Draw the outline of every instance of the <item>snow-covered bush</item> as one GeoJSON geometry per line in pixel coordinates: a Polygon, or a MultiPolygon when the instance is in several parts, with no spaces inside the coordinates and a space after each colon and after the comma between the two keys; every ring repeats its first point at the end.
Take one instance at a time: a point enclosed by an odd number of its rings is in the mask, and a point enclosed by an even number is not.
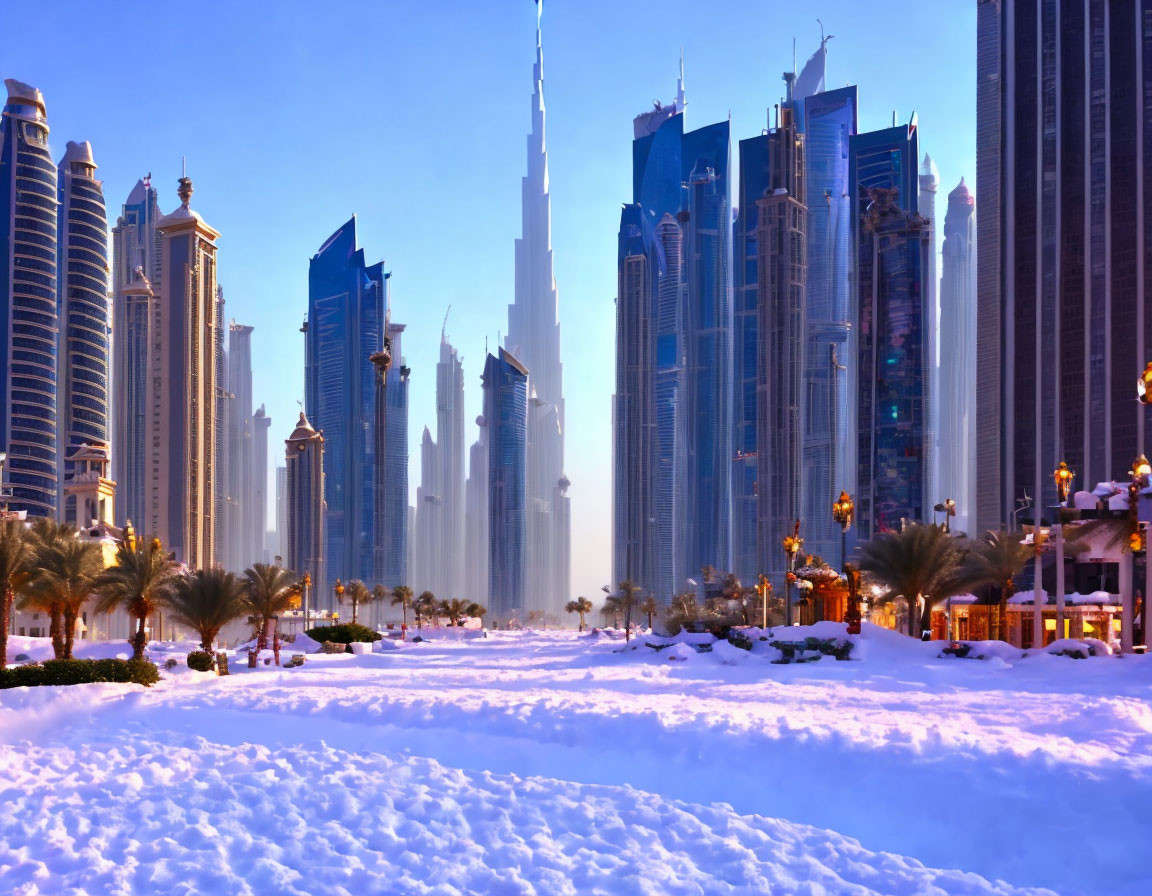
{"type": "Polygon", "coordinates": [[[213,670],[214,666],[214,659],[212,654],[206,651],[200,650],[189,653],[187,657],[187,664],[190,669],[201,672],[209,672],[213,670]]]}
{"type": "Polygon", "coordinates": [[[320,643],[328,642],[346,645],[355,642],[373,642],[379,640],[382,636],[377,632],[365,626],[354,623],[349,623],[330,626],[315,627],[306,631],[307,636],[320,643]]]}

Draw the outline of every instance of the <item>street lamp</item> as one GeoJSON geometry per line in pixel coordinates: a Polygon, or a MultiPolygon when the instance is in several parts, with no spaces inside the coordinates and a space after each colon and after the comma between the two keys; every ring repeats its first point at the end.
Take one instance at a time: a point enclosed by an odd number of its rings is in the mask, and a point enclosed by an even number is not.
{"type": "Polygon", "coordinates": [[[950,519],[956,515],[956,504],[953,498],[947,498],[944,502],[938,503],[934,506],[934,513],[944,513],[944,519],[943,530],[946,534],[950,532],[950,519]]]}
{"type": "Polygon", "coordinates": [[[787,557],[787,570],[785,579],[786,585],[786,600],[785,605],[786,625],[792,626],[792,612],[791,589],[795,559],[803,544],[804,539],[799,536],[801,521],[797,520],[794,525],[793,532],[782,539],[782,546],[787,557]]]}
{"type": "Polygon", "coordinates": [[[1152,362],[1149,362],[1144,369],[1137,382],[1136,388],[1138,400],[1144,404],[1152,404],[1152,362]]]}
{"type": "Polygon", "coordinates": [[[334,591],[336,597],[337,605],[341,605],[343,595],[345,591],[345,587],[342,583],[340,578],[338,577],[335,582],[334,591]]]}
{"type": "Polygon", "coordinates": [[[1127,653],[1132,652],[1133,642],[1133,588],[1134,554],[1144,550],[1144,535],[1140,527],[1139,512],[1139,499],[1141,491],[1148,486],[1149,480],[1152,475],[1152,466],[1145,455],[1141,454],[1133,463],[1130,473],[1131,480],[1128,487],[1128,550],[1122,553],[1119,580],[1122,603],[1121,640],[1121,651],[1127,653]]]}
{"type": "Polygon", "coordinates": [[[310,573],[306,571],[302,578],[304,631],[306,632],[309,627],[309,592],[311,584],[311,580],[310,573]]]}
{"type": "Polygon", "coordinates": [[[756,590],[762,601],[762,630],[767,630],[767,604],[768,596],[772,590],[772,585],[765,574],[760,574],[758,578],[758,582],[756,590]]]}
{"type": "MultiPolygon", "coordinates": [[[[1065,638],[1065,580],[1063,526],[1062,508],[1056,508],[1056,524],[1052,527],[1054,531],[1054,543],[1056,555],[1056,639],[1065,638]]],[[[1061,461],[1053,473],[1053,479],[1056,486],[1060,505],[1067,506],[1072,483],[1076,473],[1070,469],[1065,461],[1061,461]]]]}
{"type": "Polygon", "coordinates": [[[842,530],[841,547],[841,568],[845,570],[846,558],[846,534],[852,523],[854,512],[854,504],[848,493],[842,489],[839,499],[833,504],[833,515],[834,521],[840,524],[842,530]]]}

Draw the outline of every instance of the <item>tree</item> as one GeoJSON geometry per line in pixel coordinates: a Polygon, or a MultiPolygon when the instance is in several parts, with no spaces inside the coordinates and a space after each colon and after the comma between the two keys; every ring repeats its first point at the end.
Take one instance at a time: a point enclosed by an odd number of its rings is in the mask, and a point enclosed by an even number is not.
{"type": "Polygon", "coordinates": [[[92,595],[94,584],[104,570],[102,552],[97,544],[80,541],[75,530],[70,525],[44,519],[33,525],[34,566],[20,603],[22,608],[33,608],[50,614],[54,653],[57,659],[72,659],[77,620],[84,605],[92,595]]]}
{"type": "Polygon", "coordinates": [[[714,566],[710,564],[706,564],[700,568],[703,580],[706,584],[710,584],[714,582],[716,577],[716,570],[714,566]]]}
{"type": "Polygon", "coordinates": [[[904,598],[908,607],[908,634],[915,637],[919,631],[921,604],[926,612],[936,603],[970,588],[972,579],[964,573],[968,555],[965,540],[954,538],[936,525],[915,523],[898,532],[882,533],[858,548],[861,569],[888,591],[891,599],[904,598]]]}
{"type": "Polygon", "coordinates": [[[1002,531],[989,531],[972,545],[971,564],[981,583],[994,584],[1000,591],[998,634],[999,640],[1008,641],[1007,610],[1008,601],[1014,591],[1014,578],[1027,564],[1033,553],[1032,547],[1024,542],[1024,534],[1002,531]]]}
{"type": "Polygon", "coordinates": [[[175,621],[197,632],[202,649],[210,652],[221,628],[247,613],[243,585],[233,574],[218,568],[203,570],[198,570],[189,575],[177,577],[163,601],[175,621]]]}
{"type": "MultiPolygon", "coordinates": [[[[620,583],[616,593],[610,594],[605,603],[606,609],[610,604],[615,611],[624,615],[626,641],[630,641],[630,631],[632,610],[638,605],[641,589],[632,580],[627,579],[620,583]]],[[[603,590],[608,591],[607,586],[603,590]]]]}
{"type": "Polygon", "coordinates": [[[164,552],[160,541],[157,537],[146,543],[133,537],[118,543],[115,563],[101,574],[93,584],[93,590],[99,597],[95,612],[109,612],[122,606],[137,623],[137,630],[132,640],[134,659],[143,659],[146,640],[145,628],[147,620],[160,606],[172,585],[178,570],[177,563],[164,552]]]}
{"type": "Polygon", "coordinates": [[[373,612],[373,617],[377,627],[380,623],[381,607],[390,599],[391,595],[390,589],[383,585],[377,584],[372,589],[370,595],[369,603],[377,607],[373,612]]]}
{"type": "Polygon", "coordinates": [[[244,572],[240,582],[245,610],[256,618],[260,627],[257,639],[257,652],[266,649],[271,632],[272,620],[293,607],[300,598],[300,587],[296,576],[291,572],[273,564],[255,563],[244,572]]]}
{"type": "Polygon", "coordinates": [[[340,604],[349,603],[352,608],[352,624],[358,624],[358,611],[361,604],[365,604],[371,602],[371,592],[363,581],[359,579],[352,579],[342,591],[338,591],[337,596],[340,604]]]}
{"type": "Polygon", "coordinates": [[[408,610],[412,607],[413,591],[409,586],[405,585],[395,587],[392,591],[391,606],[401,605],[402,609],[402,616],[404,629],[407,629],[408,610]]]}
{"type": "Polygon", "coordinates": [[[434,618],[438,608],[438,603],[434,594],[430,590],[425,590],[416,600],[414,606],[417,628],[421,629],[424,620],[434,618]]]}
{"type": "Polygon", "coordinates": [[[22,521],[4,518],[0,523],[0,669],[6,668],[8,634],[15,594],[21,590],[28,578],[31,566],[33,550],[31,539],[22,521]]]}
{"type": "Polygon", "coordinates": [[[487,608],[475,602],[467,602],[464,613],[466,617],[473,618],[482,619],[487,612],[487,608]]]}
{"type": "Polygon", "coordinates": [[[450,627],[459,627],[461,620],[466,614],[468,603],[460,599],[454,598],[441,601],[438,606],[438,611],[440,615],[448,619],[450,627]]]}
{"type": "Polygon", "coordinates": [[[652,623],[653,617],[659,610],[659,605],[654,596],[648,594],[638,606],[639,611],[645,614],[647,618],[647,627],[652,630],[652,623]]]}
{"type": "Polygon", "coordinates": [[[569,601],[565,606],[566,612],[570,614],[575,613],[579,614],[579,631],[583,632],[585,628],[585,615],[593,610],[592,602],[585,597],[581,596],[575,600],[569,601]]]}

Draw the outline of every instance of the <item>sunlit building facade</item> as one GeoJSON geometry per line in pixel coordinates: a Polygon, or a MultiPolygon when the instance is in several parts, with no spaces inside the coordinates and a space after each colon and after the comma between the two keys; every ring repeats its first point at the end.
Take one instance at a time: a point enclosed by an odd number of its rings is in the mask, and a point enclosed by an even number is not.
{"type": "Polygon", "coordinates": [[[26,511],[30,516],[56,517],[58,508],[58,372],[57,229],[58,175],[49,150],[46,108],[40,90],[12,79],[7,79],[7,99],[0,122],[0,290],[0,333],[3,339],[0,355],[0,452],[7,454],[3,485],[10,489],[9,509],[26,511]]]}
{"type": "MultiPolygon", "coordinates": [[[[310,424],[302,411],[297,425],[285,444],[284,482],[285,486],[284,533],[284,567],[302,577],[306,573],[310,575],[313,589],[326,580],[324,564],[327,541],[324,533],[327,517],[325,510],[325,439],[310,424]]],[[[314,591],[313,607],[331,609],[332,595],[330,590],[314,591]]]]}
{"type": "Polygon", "coordinates": [[[492,619],[503,624],[525,610],[526,556],[526,482],[529,372],[508,350],[500,349],[498,356],[488,354],[483,375],[484,415],[488,431],[488,514],[489,560],[488,609],[492,619]]]}

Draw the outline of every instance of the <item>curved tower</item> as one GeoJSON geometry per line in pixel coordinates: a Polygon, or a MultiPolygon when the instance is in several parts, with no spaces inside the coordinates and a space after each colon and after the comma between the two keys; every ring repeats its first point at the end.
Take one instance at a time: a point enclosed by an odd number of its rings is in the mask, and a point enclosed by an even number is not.
{"type": "Polygon", "coordinates": [[[0,290],[0,331],[3,341],[0,356],[0,453],[7,453],[4,485],[11,488],[9,507],[36,516],[56,516],[58,499],[57,430],[57,359],[58,355],[57,262],[57,169],[49,153],[46,108],[40,90],[12,79],[5,80],[8,96],[0,122],[0,290]]]}
{"type": "Polygon", "coordinates": [[[75,471],[74,454],[84,445],[107,448],[109,440],[109,393],[110,351],[108,295],[108,228],[101,182],[95,179],[96,167],[89,142],[69,142],[58,169],[59,199],[58,251],[60,335],[58,374],[58,434],[60,490],[75,471]]]}

